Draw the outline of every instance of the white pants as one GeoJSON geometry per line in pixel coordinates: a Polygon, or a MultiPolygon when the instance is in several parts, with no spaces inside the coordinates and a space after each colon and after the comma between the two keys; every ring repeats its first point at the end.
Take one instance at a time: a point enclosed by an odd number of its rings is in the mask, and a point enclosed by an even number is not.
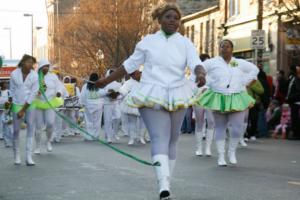
{"type": "Polygon", "coordinates": [[[125,136],[129,135],[128,134],[128,115],[126,113],[122,112],[121,117],[121,125],[122,125],[121,129],[125,136]]]}
{"type": "Polygon", "coordinates": [[[13,137],[13,128],[12,124],[8,124],[4,123],[2,124],[3,130],[3,136],[5,144],[6,145],[10,146],[12,145],[13,137]]]}
{"type": "MultiPolygon", "coordinates": [[[[77,124],[76,122],[76,118],[75,113],[76,115],[75,109],[69,108],[67,108],[64,113],[65,116],[74,123],[77,124]]],[[[63,121],[62,125],[63,127],[64,132],[68,135],[74,135],[75,133],[75,132],[74,128],[70,126],[67,122],[63,121]]]]}
{"type": "Polygon", "coordinates": [[[36,143],[38,144],[40,143],[41,135],[43,132],[43,128],[46,127],[46,133],[48,143],[52,138],[52,135],[54,130],[55,116],[56,115],[54,110],[50,109],[45,110],[37,109],[36,112],[36,131],[35,135],[36,143]]]}
{"type": "MultiPolygon", "coordinates": [[[[32,152],[33,138],[35,130],[36,119],[35,114],[36,114],[35,110],[27,110],[25,115],[26,125],[27,123],[26,136],[26,152],[30,153],[32,152]]],[[[19,136],[21,123],[24,121],[24,118],[19,119],[17,116],[17,113],[13,113],[13,146],[14,150],[19,149],[19,136]]]]}
{"type": "Polygon", "coordinates": [[[93,108],[91,109],[90,110],[88,106],[86,106],[84,111],[86,127],[87,132],[93,136],[94,137],[91,137],[87,135],[83,136],[85,137],[85,139],[89,140],[98,139],[100,134],[101,128],[101,122],[103,111],[103,107],[101,106],[97,106],[97,109],[93,108]]]}
{"type": "MultiPolygon", "coordinates": [[[[63,129],[62,124],[63,126],[63,119],[59,116],[56,113],[55,118],[55,122],[54,127],[53,138],[55,138],[55,141],[58,141],[56,142],[60,141],[63,129]]],[[[64,111],[63,111],[59,109],[56,111],[60,113],[63,115],[64,111]]]]}
{"type": "Polygon", "coordinates": [[[104,107],[104,126],[105,134],[106,138],[110,138],[110,139],[114,136],[118,134],[120,123],[121,119],[116,116],[114,116],[115,110],[117,105],[115,104],[105,104],[104,107]]]}

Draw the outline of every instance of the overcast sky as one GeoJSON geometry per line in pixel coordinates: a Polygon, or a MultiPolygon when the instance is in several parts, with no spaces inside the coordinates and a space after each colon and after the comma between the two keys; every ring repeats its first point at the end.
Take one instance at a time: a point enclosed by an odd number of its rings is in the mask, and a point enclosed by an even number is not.
{"type": "MultiPolygon", "coordinates": [[[[31,54],[31,17],[23,17],[24,13],[28,13],[33,14],[34,27],[38,26],[44,28],[42,29],[47,30],[47,16],[46,9],[45,0],[0,0],[0,55],[4,55],[7,60],[10,56],[9,51],[10,51],[9,36],[9,30],[2,30],[6,27],[10,27],[12,31],[12,55],[13,59],[19,59],[24,53],[31,54]]],[[[42,42],[45,42],[46,35],[45,35],[42,42]]],[[[41,39],[37,40],[41,43],[41,39]]]]}

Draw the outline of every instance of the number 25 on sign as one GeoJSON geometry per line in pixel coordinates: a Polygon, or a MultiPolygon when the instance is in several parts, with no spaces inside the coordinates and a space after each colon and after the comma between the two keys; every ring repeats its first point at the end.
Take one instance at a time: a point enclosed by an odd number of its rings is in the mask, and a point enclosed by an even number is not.
{"type": "Polygon", "coordinates": [[[251,35],[251,45],[252,49],[264,49],[265,47],[265,31],[263,30],[252,30],[251,35]]]}

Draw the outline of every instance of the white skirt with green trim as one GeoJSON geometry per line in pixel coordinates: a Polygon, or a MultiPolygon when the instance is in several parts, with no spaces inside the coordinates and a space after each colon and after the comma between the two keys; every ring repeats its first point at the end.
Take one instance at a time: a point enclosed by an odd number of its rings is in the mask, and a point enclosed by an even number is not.
{"type": "Polygon", "coordinates": [[[152,84],[141,83],[130,92],[127,97],[126,101],[129,107],[140,108],[146,107],[151,108],[158,104],[168,111],[175,111],[181,108],[187,108],[195,104],[198,96],[198,91],[194,84],[188,81],[184,85],[177,87],[171,88],[167,88],[152,84]]]}

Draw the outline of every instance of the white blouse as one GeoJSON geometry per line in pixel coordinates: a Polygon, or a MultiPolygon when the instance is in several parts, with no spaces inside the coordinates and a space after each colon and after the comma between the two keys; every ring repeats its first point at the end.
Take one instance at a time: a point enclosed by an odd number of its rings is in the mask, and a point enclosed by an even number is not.
{"type": "Polygon", "coordinates": [[[185,82],[185,70],[186,66],[190,67],[193,72],[197,65],[202,65],[194,45],[189,39],[183,36],[179,33],[175,33],[168,38],[166,38],[162,31],[159,31],[154,34],[150,34],[145,37],[136,45],[134,53],[123,63],[123,65],[128,74],[132,73],[136,70],[142,65],[144,65],[144,67],[140,83],[142,83],[158,85],[165,88],[172,88],[182,86],[185,82]]]}
{"type": "Polygon", "coordinates": [[[19,105],[23,105],[26,103],[31,104],[32,102],[35,98],[37,94],[39,89],[38,74],[33,70],[30,71],[25,80],[24,82],[22,73],[21,68],[17,68],[12,72],[10,82],[10,89],[11,95],[13,99],[13,103],[19,105]]]}
{"type": "Polygon", "coordinates": [[[85,84],[82,88],[80,99],[81,104],[86,106],[89,105],[100,105],[104,103],[104,97],[105,97],[107,93],[104,89],[100,89],[93,91],[88,90],[87,88],[87,84],[85,84]]]}
{"type": "MultiPolygon", "coordinates": [[[[63,92],[63,91],[61,87],[61,83],[57,76],[54,74],[49,72],[44,76],[44,80],[46,85],[46,89],[45,94],[48,100],[50,100],[56,96],[58,92],[62,94],[63,92]]],[[[39,99],[45,101],[44,97],[41,95],[40,94],[39,99]]]]}
{"type": "Polygon", "coordinates": [[[253,64],[245,60],[232,57],[231,61],[228,64],[222,57],[218,56],[217,57],[207,60],[203,62],[203,66],[205,69],[209,78],[209,82],[207,84],[208,87],[215,92],[221,93],[226,95],[235,93],[239,93],[246,90],[246,86],[252,81],[257,79],[257,75],[259,71],[257,67],[253,64]]]}

